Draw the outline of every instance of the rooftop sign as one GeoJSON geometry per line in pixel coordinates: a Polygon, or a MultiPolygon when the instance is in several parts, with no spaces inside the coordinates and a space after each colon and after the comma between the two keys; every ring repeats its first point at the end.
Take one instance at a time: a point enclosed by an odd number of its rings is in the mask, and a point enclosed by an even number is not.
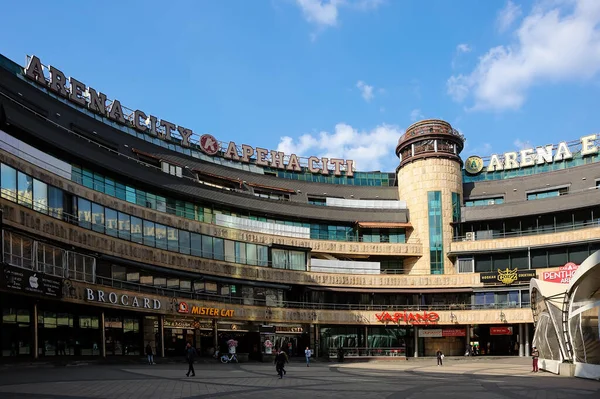
{"type": "MultiPolygon", "coordinates": [[[[484,170],[490,172],[523,168],[532,167],[536,165],[550,164],[559,161],[568,160],[573,158],[573,154],[568,143],[564,141],[555,146],[551,144],[535,148],[525,149],[518,152],[509,152],[505,153],[501,156],[497,154],[492,154],[486,167],[482,158],[478,156],[469,156],[465,162],[465,169],[470,175],[478,174],[484,170]]],[[[573,145],[581,145],[581,157],[599,154],[599,148],[596,144],[597,134],[594,134],[581,137],[579,143],[570,143],[573,145]]]]}
{"type": "MultiPolygon", "coordinates": [[[[198,136],[190,129],[147,114],[141,110],[136,110],[126,114],[119,100],[107,100],[106,94],[97,91],[93,88],[72,77],[67,78],[60,70],[53,66],[47,66],[49,77],[45,78],[43,65],[37,56],[31,56],[24,71],[26,77],[59,95],[97,114],[108,118],[120,124],[133,127],[137,131],[151,135],[166,141],[180,138],[182,146],[187,147],[198,146],[207,156],[220,156],[220,150],[224,158],[234,161],[246,163],[252,162],[258,165],[293,172],[302,172],[300,158],[295,154],[287,155],[280,151],[257,148],[242,144],[241,149],[232,141],[228,144],[226,149],[210,134],[198,136]]],[[[352,177],[354,162],[350,160],[310,156],[304,163],[309,173],[340,176],[344,170],[347,177],[352,177]]]]}

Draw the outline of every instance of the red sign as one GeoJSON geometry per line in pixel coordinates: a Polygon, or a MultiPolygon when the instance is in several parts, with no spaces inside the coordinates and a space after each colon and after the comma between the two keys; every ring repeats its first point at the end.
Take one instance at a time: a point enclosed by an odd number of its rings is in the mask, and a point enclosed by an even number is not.
{"type": "Polygon", "coordinates": [[[445,337],[462,337],[466,336],[466,332],[465,329],[443,329],[442,332],[442,336],[445,337]]]}
{"type": "Polygon", "coordinates": [[[544,281],[567,284],[569,283],[573,275],[577,270],[579,266],[572,262],[570,262],[559,268],[558,271],[543,272],[542,277],[544,281]]]}
{"type": "Polygon", "coordinates": [[[219,148],[219,144],[215,137],[209,134],[205,134],[203,135],[202,135],[199,142],[200,146],[200,147],[206,154],[210,155],[214,155],[218,152],[219,148]]]}
{"type": "Polygon", "coordinates": [[[189,308],[186,302],[180,302],[177,309],[178,313],[189,313],[189,308]]]}
{"type": "Polygon", "coordinates": [[[513,327],[490,327],[490,335],[513,335],[513,327]]]}
{"type": "Polygon", "coordinates": [[[387,312],[383,312],[379,314],[376,314],[376,318],[381,322],[385,323],[389,322],[398,323],[404,322],[408,324],[436,324],[439,320],[439,316],[437,313],[431,312],[416,313],[398,312],[391,314],[387,312]]]}

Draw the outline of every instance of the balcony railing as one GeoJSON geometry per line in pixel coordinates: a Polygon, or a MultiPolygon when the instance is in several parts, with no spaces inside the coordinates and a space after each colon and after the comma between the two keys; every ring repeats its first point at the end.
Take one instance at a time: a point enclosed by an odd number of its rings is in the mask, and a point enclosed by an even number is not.
{"type": "Polygon", "coordinates": [[[481,238],[477,238],[477,232],[473,232],[473,234],[458,236],[453,238],[453,242],[461,242],[478,241],[494,239],[510,238],[548,234],[566,232],[596,227],[600,227],[600,217],[596,220],[587,222],[579,222],[566,225],[536,228],[528,230],[513,232],[499,232],[491,230],[485,230],[480,232],[484,233],[481,238]]]}

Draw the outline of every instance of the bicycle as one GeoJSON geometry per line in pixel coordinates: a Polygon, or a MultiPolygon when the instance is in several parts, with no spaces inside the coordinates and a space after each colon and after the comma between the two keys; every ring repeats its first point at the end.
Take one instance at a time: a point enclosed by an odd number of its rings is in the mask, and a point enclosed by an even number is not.
{"type": "Polygon", "coordinates": [[[234,361],[237,363],[239,362],[235,353],[232,354],[223,354],[220,359],[223,364],[228,363],[230,363],[234,361]]]}

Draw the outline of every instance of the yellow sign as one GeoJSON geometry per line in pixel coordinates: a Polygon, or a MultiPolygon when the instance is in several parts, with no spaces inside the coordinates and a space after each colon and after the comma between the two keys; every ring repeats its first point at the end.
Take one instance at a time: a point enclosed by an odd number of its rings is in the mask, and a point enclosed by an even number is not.
{"type": "Polygon", "coordinates": [[[465,162],[465,170],[470,174],[477,174],[481,172],[483,168],[484,164],[482,159],[478,156],[469,156],[465,162]]]}
{"type": "Polygon", "coordinates": [[[208,316],[221,317],[234,317],[234,309],[223,309],[206,307],[196,306],[191,306],[191,314],[194,315],[208,316]]]}
{"type": "Polygon", "coordinates": [[[505,270],[498,269],[498,281],[499,281],[506,285],[509,285],[513,283],[518,280],[518,270],[517,268],[513,269],[506,268],[505,270]]]}

